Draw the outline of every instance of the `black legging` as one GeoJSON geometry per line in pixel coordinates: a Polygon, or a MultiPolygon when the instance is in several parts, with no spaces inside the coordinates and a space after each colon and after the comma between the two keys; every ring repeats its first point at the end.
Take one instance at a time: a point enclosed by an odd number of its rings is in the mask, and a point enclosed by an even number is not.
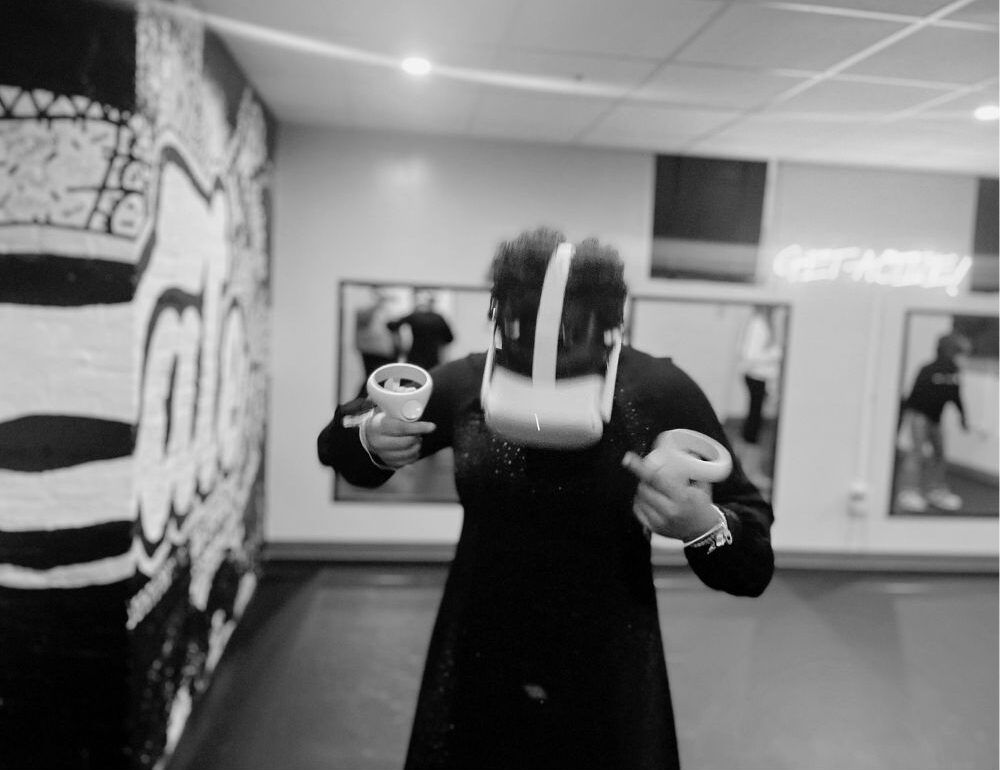
{"type": "Polygon", "coordinates": [[[752,444],[757,442],[762,422],[762,413],[763,405],[766,395],[766,381],[748,376],[743,376],[749,392],[749,404],[747,414],[743,424],[741,435],[745,442],[752,444]]]}

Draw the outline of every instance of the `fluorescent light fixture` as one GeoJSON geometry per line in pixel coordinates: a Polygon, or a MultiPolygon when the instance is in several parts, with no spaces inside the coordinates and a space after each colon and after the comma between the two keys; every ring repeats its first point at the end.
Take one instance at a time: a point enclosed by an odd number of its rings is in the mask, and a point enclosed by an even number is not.
{"type": "Polygon", "coordinates": [[[973,114],[976,119],[982,121],[994,121],[1000,119],[1000,106],[996,105],[983,105],[976,108],[973,114]]]}
{"type": "Polygon", "coordinates": [[[410,75],[420,76],[428,74],[431,70],[431,65],[429,61],[420,57],[408,57],[401,62],[401,68],[410,75]]]}

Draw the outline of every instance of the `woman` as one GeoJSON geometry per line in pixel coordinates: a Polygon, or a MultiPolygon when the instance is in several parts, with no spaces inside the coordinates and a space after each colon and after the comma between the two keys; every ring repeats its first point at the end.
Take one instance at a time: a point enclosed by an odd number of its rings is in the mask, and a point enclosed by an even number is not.
{"type": "MultiPolygon", "coordinates": [[[[456,485],[464,511],[463,524],[430,643],[406,761],[407,768],[677,768],[679,759],[651,565],[649,531],[682,541],[690,567],[710,587],[738,595],[759,596],[773,575],[773,555],[769,538],[773,512],[736,464],[730,476],[713,488],[680,482],[645,458],[659,433],[684,426],[729,446],[718,420],[698,385],[668,360],[655,358],[626,346],[621,349],[610,415],[594,444],[582,448],[554,449],[514,443],[495,432],[479,403],[486,356],[478,353],[432,369],[434,391],[420,422],[407,423],[370,410],[371,404],[360,400],[340,407],[318,439],[319,458],[356,485],[377,486],[395,470],[450,445],[454,449],[456,485]]],[[[575,249],[565,287],[556,377],[609,376],[614,336],[621,329],[626,292],[621,261],[614,250],[586,240],[575,249]]],[[[501,338],[495,364],[528,375],[539,300],[550,260],[564,238],[551,230],[537,230],[500,245],[493,262],[492,312],[501,338]]]]}

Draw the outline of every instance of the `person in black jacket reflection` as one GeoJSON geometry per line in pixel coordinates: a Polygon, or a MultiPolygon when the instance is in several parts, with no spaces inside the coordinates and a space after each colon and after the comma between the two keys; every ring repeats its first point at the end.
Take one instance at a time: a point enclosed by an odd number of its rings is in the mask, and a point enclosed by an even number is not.
{"type": "Polygon", "coordinates": [[[441,363],[443,349],[454,341],[452,329],[445,318],[436,310],[434,294],[428,291],[418,290],[416,294],[415,307],[413,311],[401,318],[389,322],[388,328],[397,337],[397,346],[403,353],[403,359],[408,363],[414,364],[428,370],[441,363]],[[403,343],[401,331],[406,328],[409,344],[403,343]]]}
{"type": "MultiPolygon", "coordinates": [[[[463,524],[432,633],[410,737],[405,767],[414,768],[679,768],[679,755],[651,563],[651,532],[681,541],[690,568],[708,587],[740,596],[760,596],[772,577],[775,562],[769,535],[774,513],[735,460],[729,477],[711,487],[678,479],[650,458],[655,438],[669,429],[683,427],[706,434],[728,448],[727,438],[702,389],[673,362],[624,346],[621,350],[610,417],[592,446],[576,449],[540,448],[503,439],[486,421],[479,395],[487,356],[479,352],[432,368],[434,388],[420,422],[397,421],[362,399],[340,406],[317,440],[319,461],[338,470],[351,484],[374,487],[386,482],[396,470],[450,446],[454,450],[456,487],[464,510],[463,524]]],[[[590,374],[607,375],[612,359],[606,345],[622,327],[626,288],[622,263],[616,251],[591,239],[576,245],[565,288],[556,371],[592,366],[590,374]]],[[[563,235],[543,228],[502,244],[493,259],[491,304],[506,358],[532,343],[544,277],[556,247],[565,245],[563,235]]]]}
{"type": "Polygon", "coordinates": [[[903,512],[918,513],[926,511],[929,503],[939,509],[947,511],[959,510],[963,504],[962,498],[950,490],[946,476],[946,448],[941,423],[944,408],[951,402],[957,410],[962,429],[968,431],[968,425],[960,387],[961,366],[971,349],[970,341],[960,334],[950,333],[940,337],[937,342],[935,359],[920,368],[909,394],[903,402],[900,432],[902,459],[901,488],[897,496],[897,504],[903,512]]]}

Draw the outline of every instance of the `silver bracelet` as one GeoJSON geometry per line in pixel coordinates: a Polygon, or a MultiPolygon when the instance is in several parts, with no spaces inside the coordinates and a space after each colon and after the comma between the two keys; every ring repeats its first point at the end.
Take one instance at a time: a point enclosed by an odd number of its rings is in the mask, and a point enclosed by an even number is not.
{"type": "Polygon", "coordinates": [[[366,433],[367,425],[376,414],[376,410],[373,409],[362,415],[358,425],[359,435],[359,439],[362,447],[373,464],[378,468],[389,471],[395,471],[396,469],[383,464],[376,459],[376,455],[372,452],[368,444],[366,433]]]}
{"type": "Polygon", "coordinates": [[[731,532],[728,526],[728,522],[723,511],[717,506],[713,506],[720,517],[720,522],[704,533],[682,544],[685,548],[690,547],[699,548],[707,546],[707,554],[711,553],[718,548],[722,546],[731,544],[733,540],[731,532]]]}

